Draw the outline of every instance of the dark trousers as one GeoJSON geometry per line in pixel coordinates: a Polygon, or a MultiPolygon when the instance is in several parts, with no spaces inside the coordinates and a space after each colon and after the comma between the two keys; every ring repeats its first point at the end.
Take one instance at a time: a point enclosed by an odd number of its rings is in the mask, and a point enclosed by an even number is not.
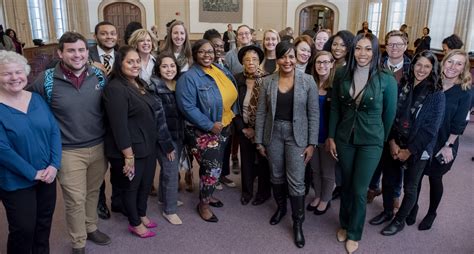
{"type": "Polygon", "coordinates": [[[253,195],[254,179],[258,176],[258,190],[256,194],[257,197],[266,198],[270,196],[271,189],[270,178],[270,171],[267,159],[259,154],[259,153],[256,149],[255,144],[251,142],[251,141],[242,134],[238,136],[239,138],[241,150],[241,174],[242,196],[250,199],[253,195]]]}
{"type": "Polygon", "coordinates": [[[403,200],[399,209],[396,215],[396,219],[399,221],[404,221],[408,216],[413,208],[416,204],[418,195],[418,189],[419,183],[423,174],[424,168],[426,167],[428,160],[412,159],[412,161],[409,157],[409,161],[405,170],[403,179],[404,185],[403,184],[404,195],[403,200]]]}
{"type": "Polygon", "coordinates": [[[56,179],[53,183],[49,184],[41,182],[31,187],[14,191],[5,191],[0,188],[0,197],[5,208],[8,222],[9,232],[7,244],[7,254],[27,253],[40,254],[50,252],[49,247],[49,239],[53,214],[55,209],[56,199],[56,179]]]}
{"type": "Polygon", "coordinates": [[[389,214],[393,214],[393,210],[394,208],[393,203],[393,199],[400,196],[400,187],[403,177],[403,171],[402,166],[404,163],[398,160],[394,160],[390,153],[390,149],[388,145],[386,145],[383,151],[381,160],[379,164],[378,168],[382,168],[383,175],[382,182],[382,187],[383,205],[385,213],[389,214]]]}
{"type": "Polygon", "coordinates": [[[222,167],[221,176],[228,176],[230,173],[230,159],[232,151],[232,143],[233,135],[232,135],[228,137],[226,142],[223,156],[222,167]]]}
{"type": "Polygon", "coordinates": [[[154,153],[144,158],[135,158],[135,175],[131,182],[128,177],[123,174],[124,159],[112,158],[108,158],[111,166],[111,181],[113,181],[121,192],[121,197],[123,206],[128,216],[129,224],[132,226],[137,226],[141,224],[141,217],[147,216],[146,215],[148,195],[152,186],[156,168],[156,156],[154,153]]]}
{"type": "MultiPolygon", "coordinates": [[[[112,181],[110,181],[112,189],[111,202],[111,207],[113,207],[117,209],[118,210],[122,210],[123,208],[123,206],[121,200],[121,193],[119,189],[117,188],[112,181]]],[[[105,178],[100,188],[99,196],[99,200],[98,203],[101,204],[106,204],[105,189],[106,187],[105,178]]]]}
{"type": "MultiPolygon", "coordinates": [[[[369,189],[374,190],[380,190],[379,182],[383,172],[383,181],[388,181],[388,183],[394,187],[394,195],[392,198],[400,197],[401,193],[402,184],[403,176],[403,171],[399,168],[401,175],[397,174],[398,177],[393,177],[393,174],[385,175],[386,171],[387,171],[387,167],[394,166],[390,165],[393,161],[390,152],[390,148],[388,143],[386,143],[383,150],[381,159],[376,169],[369,185],[369,189]]],[[[382,185],[383,187],[383,182],[382,185]]]]}
{"type": "Polygon", "coordinates": [[[379,162],[383,150],[382,146],[372,145],[356,145],[336,140],[338,155],[339,153],[339,161],[342,171],[342,186],[340,212],[339,216],[341,227],[347,230],[347,236],[349,240],[360,241],[365,221],[366,211],[367,189],[372,176],[379,162]]]}

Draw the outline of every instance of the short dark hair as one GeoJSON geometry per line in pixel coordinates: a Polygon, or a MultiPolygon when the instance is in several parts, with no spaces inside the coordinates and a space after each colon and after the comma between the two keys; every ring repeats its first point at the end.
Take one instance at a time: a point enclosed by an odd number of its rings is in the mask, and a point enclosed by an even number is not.
{"type": "Polygon", "coordinates": [[[461,49],[464,44],[463,43],[459,36],[455,35],[457,34],[452,34],[452,35],[443,39],[442,44],[446,44],[447,45],[449,49],[461,49]]]}
{"type": "Polygon", "coordinates": [[[115,25],[108,21],[103,21],[101,22],[100,22],[96,25],[94,30],[94,34],[97,35],[100,27],[102,26],[109,25],[114,26],[116,29],[115,25]]]}
{"type": "Polygon", "coordinates": [[[427,34],[431,33],[430,32],[430,29],[427,27],[422,28],[425,29],[426,29],[428,33],[427,34]]]}
{"type": "Polygon", "coordinates": [[[203,35],[203,39],[209,40],[210,41],[215,38],[219,38],[222,39],[221,36],[221,34],[215,29],[208,29],[208,31],[207,29],[203,35]]]}
{"type": "Polygon", "coordinates": [[[144,27],[142,26],[143,25],[139,22],[132,21],[134,22],[130,22],[126,27],[124,35],[124,44],[128,45],[128,41],[133,32],[144,27]]]}
{"type": "Polygon", "coordinates": [[[280,59],[281,58],[288,52],[292,49],[296,52],[296,49],[294,44],[288,41],[280,41],[282,42],[278,43],[275,49],[276,57],[276,59],[280,59]]]}
{"type": "Polygon", "coordinates": [[[64,48],[64,44],[67,43],[74,43],[80,40],[83,41],[87,49],[87,41],[85,37],[81,34],[76,32],[66,32],[60,37],[59,42],[58,49],[62,52],[64,48]]]}
{"type": "Polygon", "coordinates": [[[160,71],[160,66],[164,58],[168,58],[167,57],[171,58],[174,62],[176,66],[177,73],[173,79],[173,80],[177,80],[179,77],[180,72],[180,68],[174,55],[175,54],[173,54],[169,52],[162,52],[156,57],[155,68],[155,74],[160,78],[162,78],[160,71]]]}
{"type": "Polygon", "coordinates": [[[214,53],[215,51],[213,44],[208,40],[205,39],[201,39],[197,41],[192,45],[192,54],[193,60],[196,64],[197,62],[197,55],[199,50],[204,44],[209,43],[213,49],[214,53]]]}

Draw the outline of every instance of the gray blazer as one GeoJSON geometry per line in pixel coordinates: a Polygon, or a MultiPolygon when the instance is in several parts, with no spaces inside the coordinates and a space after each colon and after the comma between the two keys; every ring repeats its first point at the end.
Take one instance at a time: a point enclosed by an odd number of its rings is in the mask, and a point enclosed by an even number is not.
{"type": "MultiPolygon", "coordinates": [[[[293,126],[294,138],[298,146],[304,147],[309,144],[314,145],[318,144],[319,122],[319,102],[317,86],[312,76],[296,70],[295,73],[293,116],[293,126]]],[[[259,96],[256,118],[256,135],[255,133],[256,144],[262,144],[266,146],[270,144],[271,140],[276,107],[279,79],[279,73],[277,72],[264,79],[259,96]]]]}

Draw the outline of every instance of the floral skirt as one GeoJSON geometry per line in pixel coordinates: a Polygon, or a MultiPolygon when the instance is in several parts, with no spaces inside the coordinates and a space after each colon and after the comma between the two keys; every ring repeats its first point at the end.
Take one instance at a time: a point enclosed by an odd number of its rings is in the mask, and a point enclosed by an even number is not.
{"type": "Polygon", "coordinates": [[[214,134],[210,132],[205,132],[192,126],[187,126],[185,130],[185,136],[187,144],[191,147],[191,152],[194,156],[200,166],[199,170],[200,184],[200,199],[206,202],[208,202],[215,189],[217,183],[221,174],[225,147],[230,133],[230,128],[228,127],[224,128],[220,134],[214,134]]]}

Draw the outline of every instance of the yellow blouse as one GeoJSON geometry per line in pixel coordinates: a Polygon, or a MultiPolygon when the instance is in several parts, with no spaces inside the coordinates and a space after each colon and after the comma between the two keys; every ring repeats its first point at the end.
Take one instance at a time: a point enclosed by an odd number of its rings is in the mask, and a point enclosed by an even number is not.
{"type": "Polygon", "coordinates": [[[210,75],[215,81],[217,85],[221,95],[223,104],[223,108],[222,119],[221,121],[224,127],[229,125],[234,117],[235,116],[232,110],[232,106],[235,102],[237,98],[238,94],[236,89],[232,81],[226,76],[224,72],[217,67],[213,65],[211,68],[202,68],[206,74],[210,75]]]}

